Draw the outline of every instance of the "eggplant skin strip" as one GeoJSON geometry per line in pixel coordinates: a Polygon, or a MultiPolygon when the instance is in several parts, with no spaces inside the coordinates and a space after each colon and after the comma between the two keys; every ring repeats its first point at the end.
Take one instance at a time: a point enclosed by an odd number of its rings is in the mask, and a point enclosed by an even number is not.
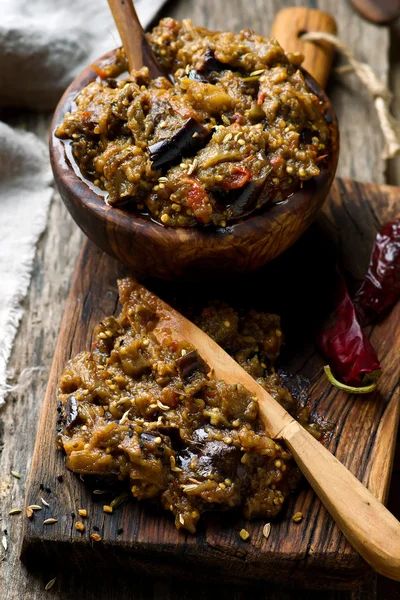
{"type": "Polygon", "coordinates": [[[205,145],[212,133],[194,118],[190,117],[170,138],[161,141],[149,146],[150,157],[154,169],[158,170],[182,160],[182,157],[190,155],[194,153],[205,145]],[[200,134],[194,138],[193,136],[196,133],[200,134]]]}

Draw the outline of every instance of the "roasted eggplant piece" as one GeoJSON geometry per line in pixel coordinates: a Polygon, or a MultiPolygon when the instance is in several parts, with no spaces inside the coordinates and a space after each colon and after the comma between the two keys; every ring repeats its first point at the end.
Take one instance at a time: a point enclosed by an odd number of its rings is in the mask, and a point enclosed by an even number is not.
{"type": "Polygon", "coordinates": [[[190,69],[187,75],[188,78],[195,81],[202,83],[209,83],[209,81],[206,77],[206,76],[201,74],[200,72],[195,69],[190,69]]]}
{"type": "Polygon", "coordinates": [[[217,201],[219,206],[223,207],[223,210],[227,211],[228,215],[228,219],[235,219],[244,217],[253,211],[257,203],[257,200],[265,182],[257,182],[251,181],[240,188],[227,191],[213,191],[213,194],[217,201]]]}
{"type": "Polygon", "coordinates": [[[196,350],[194,350],[182,356],[176,361],[177,368],[180,375],[183,380],[186,380],[190,378],[198,371],[205,373],[209,373],[210,369],[206,362],[203,360],[196,350]]]}
{"type": "Polygon", "coordinates": [[[190,156],[199,150],[206,142],[211,135],[210,130],[204,126],[191,116],[171,137],[156,143],[149,146],[150,157],[154,170],[162,169],[181,160],[185,156],[190,156]],[[193,135],[197,133],[197,137],[193,135]]]}
{"type": "Polygon", "coordinates": [[[300,136],[300,140],[303,144],[307,144],[308,145],[312,144],[313,131],[312,130],[308,128],[305,128],[301,131],[300,136]]]}
{"type": "Polygon", "coordinates": [[[77,401],[74,395],[69,396],[69,397],[65,407],[65,425],[67,430],[70,430],[72,426],[73,426],[77,423],[79,416],[78,406],[77,401]]]}
{"type": "Polygon", "coordinates": [[[199,72],[211,73],[212,72],[220,72],[228,69],[232,70],[232,68],[229,64],[219,61],[215,56],[215,51],[207,47],[204,57],[203,64],[199,72]]]}

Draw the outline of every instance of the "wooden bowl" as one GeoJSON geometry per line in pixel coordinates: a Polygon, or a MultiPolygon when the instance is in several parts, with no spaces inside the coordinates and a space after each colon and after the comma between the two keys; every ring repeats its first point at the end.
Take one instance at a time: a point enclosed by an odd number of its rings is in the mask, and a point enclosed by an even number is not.
{"type": "MultiPolygon", "coordinates": [[[[272,206],[260,213],[251,215],[223,229],[207,227],[183,228],[172,228],[164,227],[142,216],[106,205],[102,196],[96,193],[96,188],[83,180],[76,165],[72,165],[66,153],[66,144],[54,135],[55,128],[62,122],[65,113],[71,109],[72,102],[81,89],[97,77],[92,67],[87,67],[70,85],[59,102],[54,115],[50,136],[50,157],[56,184],[65,204],[75,221],[87,236],[103,250],[133,270],[139,276],[153,276],[162,279],[212,277],[253,270],[272,260],[293,244],[310,225],[327,196],[334,177],[338,159],[339,139],[337,118],[330,102],[322,89],[308,73],[304,73],[308,85],[322,102],[322,110],[331,130],[331,144],[328,157],[321,166],[320,176],[304,182],[304,186],[283,202],[272,206]]],[[[108,63],[114,58],[115,50],[96,61],[98,67],[108,63]]]]}

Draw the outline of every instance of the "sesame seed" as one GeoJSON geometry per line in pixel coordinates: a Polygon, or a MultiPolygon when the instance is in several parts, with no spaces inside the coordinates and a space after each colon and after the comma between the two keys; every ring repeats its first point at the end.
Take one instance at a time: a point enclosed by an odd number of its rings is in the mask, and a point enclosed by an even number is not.
{"type": "Polygon", "coordinates": [[[10,515],[14,515],[18,514],[22,512],[22,509],[20,508],[13,508],[15,509],[11,509],[8,514],[10,515]]]}
{"type": "Polygon", "coordinates": [[[43,524],[53,524],[59,521],[57,520],[59,519],[53,518],[49,518],[45,520],[44,519],[43,524]]]}
{"type": "Polygon", "coordinates": [[[197,167],[198,165],[198,160],[195,158],[193,162],[190,166],[188,170],[188,175],[191,175],[197,167]]]}
{"type": "Polygon", "coordinates": [[[49,507],[49,503],[43,498],[41,498],[41,501],[44,506],[49,507]]]}
{"type": "Polygon", "coordinates": [[[197,489],[198,485],[199,484],[191,484],[187,485],[183,485],[182,488],[183,492],[186,493],[197,489]]]}
{"type": "Polygon", "coordinates": [[[15,471],[11,471],[11,475],[15,478],[20,479],[21,477],[21,475],[19,473],[15,471]]]}
{"type": "Polygon", "coordinates": [[[157,405],[160,409],[166,411],[164,410],[169,410],[170,408],[169,406],[165,405],[159,400],[157,400],[157,405]]]}
{"type": "Polygon", "coordinates": [[[123,425],[128,419],[128,417],[130,410],[129,408],[123,415],[119,423],[121,425],[123,425]]]}
{"type": "Polygon", "coordinates": [[[263,528],[263,535],[267,540],[269,536],[271,531],[271,525],[270,523],[266,523],[263,528]]]}
{"type": "Polygon", "coordinates": [[[229,125],[231,124],[229,119],[226,115],[222,115],[221,118],[223,122],[224,123],[226,124],[224,125],[229,125]]]}
{"type": "Polygon", "coordinates": [[[238,138],[237,143],[242,146],[246,144],[245,140],[241,139],[239,139],[238,138]]]}

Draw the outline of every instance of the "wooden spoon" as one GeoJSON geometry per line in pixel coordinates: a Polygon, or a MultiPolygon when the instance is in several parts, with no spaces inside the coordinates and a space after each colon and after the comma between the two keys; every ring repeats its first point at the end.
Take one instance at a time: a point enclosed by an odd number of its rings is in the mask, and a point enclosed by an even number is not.
{"type": "Polygon", "coordinates": [[[269,435],[276,439],[282,439],[290,450],[302,472],[347,539],[367,562],[377,571],[387,577],[400,581],[400,524],[396,519],[350,471],[296,421],[229,355],[205,333],[175,310],[141,285],[135,282],[134,289],[140,299],[148,303],[158,316],[159,321],[154,331],[156,338],[161,342],[170,336],[177,341],[185,340],[191,343],[210,367],[210,376],[230,384],[241,384],[258,398],[261,418],[269,435]]]}
{"type": "Polygon", "coordinates": [[[156,58],[138,18],[136,11],[131,0],[107,0],[110,7],[126,53],[130,70],[139,70],[144,66],[148,66],[151,78],[165,77],[166,75],[156,58]]]}

